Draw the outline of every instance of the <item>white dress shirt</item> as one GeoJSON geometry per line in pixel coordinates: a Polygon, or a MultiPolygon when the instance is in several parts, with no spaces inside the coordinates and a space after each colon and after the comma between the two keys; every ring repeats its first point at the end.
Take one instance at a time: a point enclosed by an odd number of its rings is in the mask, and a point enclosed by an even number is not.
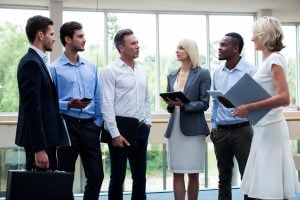
{"type": "Polygon", "coordinates": [[[101,108],[103,115],[104,121],[104,125],[105,129],[109,131],[112,137],[114,138],[120,135],[119,131],[116,124],[115,116],[133,117],[145,122],[146,124],[151,125],[150,102],[149,97],[147,72],[135,63],[134,69],[125,64],[120,58],[109,65],[104,67],[100,75],[100,83],[102,90],[101,108]]]}

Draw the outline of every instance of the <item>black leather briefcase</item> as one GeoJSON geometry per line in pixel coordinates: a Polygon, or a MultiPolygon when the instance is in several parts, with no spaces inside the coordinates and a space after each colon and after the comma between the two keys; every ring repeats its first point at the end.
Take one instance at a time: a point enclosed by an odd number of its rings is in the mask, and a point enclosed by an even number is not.
{"type": "Polygon", "coordinates": [[[8,172],[7,181],[6,200],[73,200],[73,195],[72,191],[73,185],[74,174],[69,172],[53,171],[36,171],[14,170],[9,170],[8,172]]]}

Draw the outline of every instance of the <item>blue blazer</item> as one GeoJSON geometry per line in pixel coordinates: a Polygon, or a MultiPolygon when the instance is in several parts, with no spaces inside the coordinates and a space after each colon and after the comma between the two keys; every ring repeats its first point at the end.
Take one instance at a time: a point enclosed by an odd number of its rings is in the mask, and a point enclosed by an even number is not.
{"type": "MultiPolygon", "coordinates": [[[[205,117],[204,113],[209,107],[209,102],[210,96],[207,91],[210,89],[211,83],[211,79],[210,74],[208,70],[201,67],[198,67],[191,70],[188,76],[183,92],[190,101],[190,102],[181,107],[180,114],[180,128],[183,134],[187,136],[205,135],[209,135],[209,129],[205,117]]],[[[172,128],[174,121],[174,116],[173,112],[175,107],[173,106],[167,106],[168,113],[171,113],[168,125],[166,130],[165,137],[168,138],[170,137],[172,128]]],[[[172,92],[174,91],[173,87],[176,80],[179,69],[168,75],[167,91],[172,92]]]]}
{"type": "Polygon", "coordinates": [[[40,57],[31,47],[21,60],[18,66],[17,76],[19,92],[19,111],[15,143],[19,146],[30,148],[35,152],[42,150],[47,150],[48,147],[54,147],[59,145],[59,109],[58,98],[55,86],[43,61],[40,57]]]}

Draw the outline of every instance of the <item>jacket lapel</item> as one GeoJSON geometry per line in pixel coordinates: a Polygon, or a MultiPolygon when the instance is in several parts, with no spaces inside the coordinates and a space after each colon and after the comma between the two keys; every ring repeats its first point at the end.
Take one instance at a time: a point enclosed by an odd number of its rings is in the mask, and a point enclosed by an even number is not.
{"type": "Polygon", "coordinates": [[[174,84],[176,80],[178,72],[179,72],[179,69],[175,71],[170,74],[169,79],[170,88],[171,90],[169,91],[173,92],[174,90],[174,84]]]}
{"type": "Polygon", "coordinates": [[[47,74],[48,77],[51,81],[53,84],[53,81],[49,73],[50,73],[42,58],[31,48],[30,47],[28,52],[35,55],[39,60],[41,65],[42,71],[47,74]]]}
{"type": "Polygon", "coordinates": [[[57,93],[55,85],[50,75],[50,73],[41,57],[31,48],[29,48],[28,53],[30,53],[37,57],[40,62],[41,66],[41,69],[43,73],[47,74],[48,77],[51,83],[51,87],[55,96],[57,97],[58,96],[57,93]]]}

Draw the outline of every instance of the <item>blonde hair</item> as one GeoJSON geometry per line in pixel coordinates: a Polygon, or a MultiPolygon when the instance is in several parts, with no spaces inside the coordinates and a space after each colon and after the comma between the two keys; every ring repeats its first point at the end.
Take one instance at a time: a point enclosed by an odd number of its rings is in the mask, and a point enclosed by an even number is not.
{"type": "Polygon", "coordinates": [[[196,67],[200,66],[200,60],[198,48],[197,43],[195,41],[188,39],[183,39],[181,40],[180,40],[179,44],[182,45],[186,52],[191,62],[192,68],[196,68],[196,67]]]}
{"type": "Polygon", "coordinates": [[[272,52],[281,50],[285,47],[282,42],[283,38],[283,32],[280,21],[276,18],[275,17],[263,16],[254,23],[253,28],[253,34],[257,36],[259,40],[265,48],[272,52]]]}

